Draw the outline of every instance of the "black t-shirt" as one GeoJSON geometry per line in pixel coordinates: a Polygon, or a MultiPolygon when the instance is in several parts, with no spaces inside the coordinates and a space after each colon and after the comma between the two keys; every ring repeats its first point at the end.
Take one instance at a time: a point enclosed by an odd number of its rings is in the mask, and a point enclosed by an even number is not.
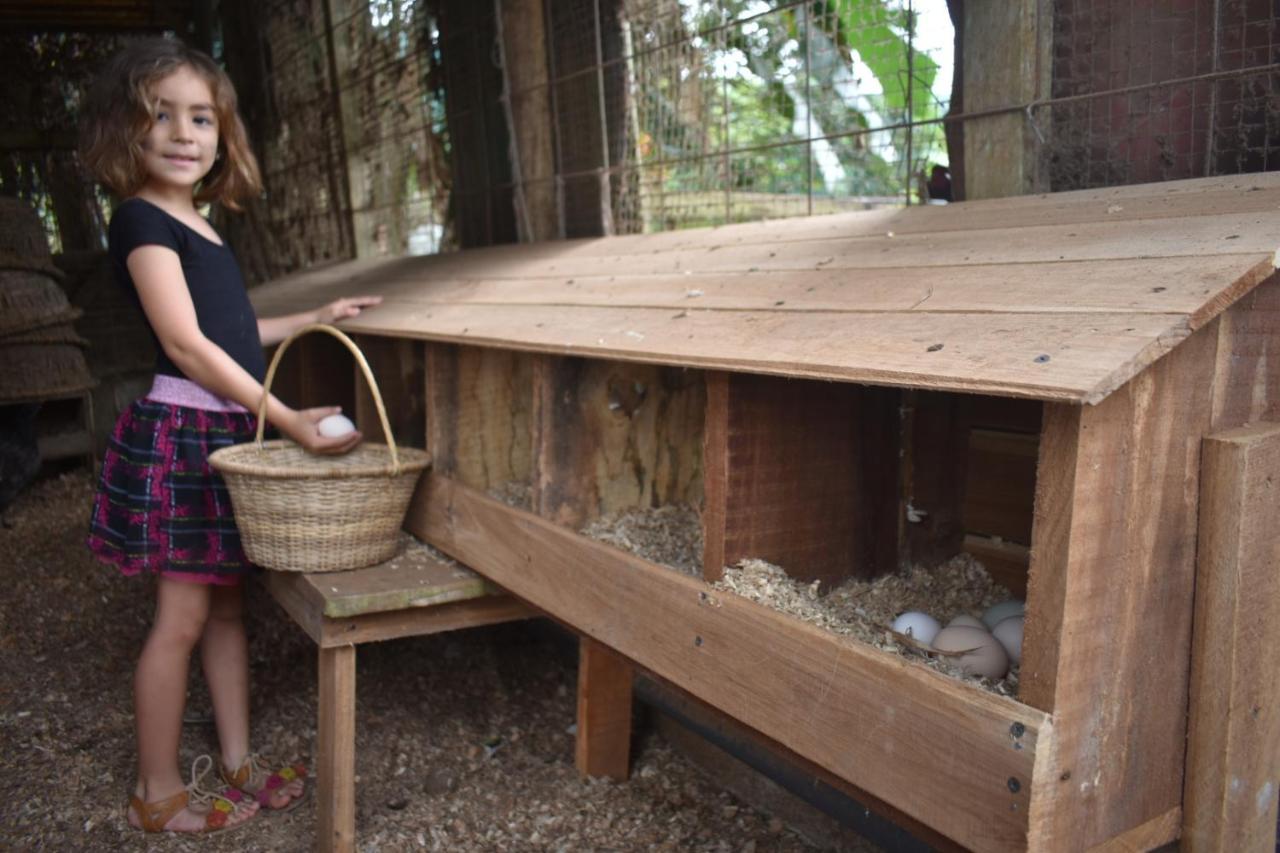
{"type": "MultiPolygon", "coordinates": [[[[126,200],[116,208],[109,225],[109,248],[118,281],[128,290],[135,303],[141,306],[135,285],[127,267],[127,258],[134,249],[147,245],[163,246],[177,252],[201,332],[260,382],[264,381],[266,366],[255,313],[249,300],[240,269],[229,246],[213,242],[152,203],[135,198],[126,200]]],[[[152,328],[151,333],[157,344],[156,373],[188,379],[162,350],[152,328]]]]}

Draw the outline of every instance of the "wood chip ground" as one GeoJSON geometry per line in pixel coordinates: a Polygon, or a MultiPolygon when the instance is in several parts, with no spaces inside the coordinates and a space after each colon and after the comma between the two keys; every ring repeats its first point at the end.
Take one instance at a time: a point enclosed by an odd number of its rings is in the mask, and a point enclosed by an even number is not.
{"type": "MultiPolygon", "coordinates": [[[[780,820],[727,794],[645,726],[636,745],[632,779],[625,783],[580,780],[574,768],[575,645],[544,621],[360,646],[359,653],[357,735],[357,816],[361,851],[802,851],[814,848],[780,820]]],[[[92,491],[89,472],[76,471],[34,483],[0,517],[0,717],[0,849],[75,851],[304,851],[313,849],[316,820],[315,798],[288,815],[262,815],[253,825],[226,837],[146,837],[128,827],[123,814],[134,776],[131,671],[150,622],[152,597],[146,580],[128,579],[91,559],[83,544],[92,491]]],[[[249,612],[254,748],[315,766],[316,648],[255,584],[250,587],[249,612]]],[[[209,700],[194,662],[181,760],[215,749],[209,700]]]]}

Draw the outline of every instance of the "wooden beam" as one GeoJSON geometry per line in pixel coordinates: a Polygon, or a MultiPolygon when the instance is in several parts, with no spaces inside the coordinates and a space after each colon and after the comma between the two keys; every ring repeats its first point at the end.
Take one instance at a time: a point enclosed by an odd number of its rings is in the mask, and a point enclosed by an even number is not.
{"type": "Polygon", "coordinates": [[[744,558],[758,558],[780,565],[792,576],[804,580],[819,579],[831,587],[851,576],[868,577],[897,568],[896,540],[884,532],[896,529],[898,505],[898,391],[736,374],[714,374],[708,393],[706,444],[702,454],[721,481],[707,484],[708,520],[724,518],[722,530],[707,528],[703,576],[715,580],[724,567],[744,558]]]}
{"type": "Polygon", "coordinates": [[[561,236],[555,173],[555,145],[546,38],[546,16],[542,0],[501,3],[500,10],[506,66],[503,70],[506,95],[509,100],[511,125],[507,131],[513,135],[513,155],[518,155],[516,176],[519,181],[515,194],[517,229],[521,242],[553,240],[561,236]]]}
{"type": "Polygon", "coordinates": [[[1182,849],[1189,851],[1272,851],[1276,840],[1277,799],[1280,795],[1280,620],[1280,526],[1280,425],[1272,423],[1239,428],[1205,438],[1200,495],[1198,560],[1182,849]]]}
{"type": "Polygon", "coordinates": [[[629,775],[632,722],[633,668],[629,662],[603,644],[584,636],[579,642],[579,660],[575,764],[579,773],[585,776],[625,780],[629,775]]]}
{"type": "Polygon", "coordinates": [[[481,598],[398,611],[391,611],[328,619],[323,621],[318,645],[326,648],[444,632],[507,622],[536,617],[538,612],[519,599],[509,595],[488,595],[481,598]]]}
{"type": "MultiPolygon", "coordinates": [[[[930,827],[791,751],[776,741],[756,731],[672,684],[652,674],[646,673],[639,677],[637,689],[643,701],[655,696],[659,712],[674,714],[681,727],[692,724],[695,729],[688,729],[690,738],[696,737],[694,730],[705,732],[715,748],[721,748],[727,742],[737,747],[734,751],[769,755],[776,762],[789,771],[812,777],[805,782],[811,793],[819,792],[823,786],[828,786],[867,810],[892,823],[900,840],[907,835],[924,843],[935,853],[960,853],[965,849],[930,827]]],[[[898,849],[891,844],[882,844],[889,850],[898,849]]],[[[715,772],[704,767],[704,771],[715,772]]]]}
{"type": "MultiPolygon", "coordinates": [[[[964,111],[971,113],[1031,102],[1048,96],[1050,65],[1042,61],[1042,51],[1049,50],[1052,15],[1044,13],[1042,0],[1014,0],[1010,3],[964,3],[964,111]]],[[[966,200],[1018,195],[1049,189],[1041,162],[1039,137],[1030,125],[1029,114],[1017,111],[964,121],[964,175],[966,200]]]]}
{"type": "Polygon", "coordinates": [[[1016,850],[1025,847],[1031,776],[1041,734],[1049,725],[1046,714],[955,680],[904,659],[875,650],[578,535],[548,521],[510,507],[437,475],[431,475],[408,513],[410,529],[537,607],[765,734],[832,773],[894,805],[960,843],[977,850],[1016,850]]]}
{"type": "Polygon", "coordinates": [[[317,847],[323,853],[352,853],[355,849],[355,765],[356,651],[353,645],[319,649],[319,707],[317,783],[319,802],[319,821],[317,827],[317,847]]]}
{"type": "Polygon", "coordinates": [[[1168,812],[1181,802],[1187,714],[1182,701],[1154,701],[1153,697],[1183,697],[1189,681],[1195,554],[1195,526],[1201,438],[1208,431],[1217,326],[1200,330],[1177,349],[1095,407],[1046,406],[1039,465],[1020,699],[1054,714],[1053,750],[1038,763],[1031,807],[1031,848],[1047,849],[1098,845],[1168,812]]]}

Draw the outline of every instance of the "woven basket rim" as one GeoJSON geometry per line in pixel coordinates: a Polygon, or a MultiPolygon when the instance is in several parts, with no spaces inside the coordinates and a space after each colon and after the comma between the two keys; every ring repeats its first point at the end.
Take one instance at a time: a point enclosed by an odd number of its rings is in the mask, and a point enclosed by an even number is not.
{"type": "MultiPolygon", "coordinates": [[[[346,479],[355,477],[394,476],[398,473],[392,463],[352,466],[333,466],[322,464],[327,457],[307,454],[307,467],[266,465],[256,462],[247,462],[239,458],[260,448],[255,441],[220,448],[208,457],[210,465],[221,472],[269,479],[292,480],[346,479]]],[[[396,447],[400,457],[399,474],[420,472],[432,464],[431,454],[424,450],[410,447],[396,447]]],[[[262,449],[300,448],[295,442],[282,439],[262,441],[262,449]]],[[[390,449],[386,444],[374,442],[361,442],[360,447],[387,449],[389,457],[390,449]]]]}

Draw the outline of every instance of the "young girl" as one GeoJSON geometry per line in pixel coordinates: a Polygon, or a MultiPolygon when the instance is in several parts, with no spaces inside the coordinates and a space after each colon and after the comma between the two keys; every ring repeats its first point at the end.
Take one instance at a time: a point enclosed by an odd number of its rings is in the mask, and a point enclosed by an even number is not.
{"type": "MultiPolygon", "coordinates": [[[[156,575],[156,606],[153,624],[136,667],[134,692],[139,773],[127,814],[129,823],[146,831],[201,832],[241,825],[260,809],[286,809],[304,796],[301,767],[273,768],[250,750],[248,664],[241,584],[251,567],[242,550],[225,486],[206,461],[218,447],[252,440],[265,370],[262,346],[277,343],[307,322],[335,322],[381,300],[375,297],[341,299],[310,313],[256,320],[235,258],[196,206],[214,201],[237,211],[239,202],[260,192],[259,172],[236,108],[236,97],[229,78],[208,56],[168,39],[135,42],[112,60],[87,100],[82,152],[85,164],[122,201],[111,217],[109,243],[117,278],[137,297],[159,347],[153,389],[121,414],[110,439],[91,519],[89,547],[98,558],[118,566],[123,575],[156,575]],[[212,700],[220,748],[221,792],[207,789],[214,759],[202,755],[193,766],[191,784],[184,785],[177,762],[190,656],[197,643],[212,700]]],[[[273,397],[268,402],[267,419],[286,435],[313,453],[346,453],[361,439],[357,432],[338,438],[321,438],[316,424],[337,408],[292,409],[273,397]]]]}

